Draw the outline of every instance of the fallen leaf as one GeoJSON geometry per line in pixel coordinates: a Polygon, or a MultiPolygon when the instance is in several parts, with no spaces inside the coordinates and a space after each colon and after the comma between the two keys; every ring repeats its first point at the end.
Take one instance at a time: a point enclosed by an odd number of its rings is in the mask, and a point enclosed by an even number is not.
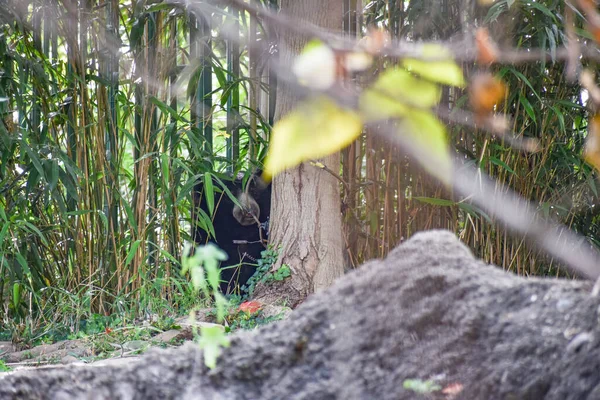
{"type": "Polygon", "coordinates": [[[442,390],[443,395],[444,394],[454,396],[462,392],[463,388],[463,385],[459,383],[453,383],[448,385],[442,390]]]}
{"type": "Polygon", "coordinates": [[[254,301],[248,301],[241,303],[238,308],[238,311],[244,312],[251,315],[257,313],[263,306],[260,302],[254,301]]]}

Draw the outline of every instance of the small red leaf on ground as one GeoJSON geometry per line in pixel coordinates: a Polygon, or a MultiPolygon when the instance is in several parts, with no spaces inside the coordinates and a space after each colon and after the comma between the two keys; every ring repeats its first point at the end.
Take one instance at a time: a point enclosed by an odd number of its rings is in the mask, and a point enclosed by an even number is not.
{"type": "Polygon", "coordinates": [[[246,301],[248,302],[244,302],[239,305],[238,310],[239,311],[245,312],[249,314],[254,314],[258,312],[262,307],[262,303],[255,301],[246,301]]]}
{"type": "Polygon", "coordinates": [[[455,396],[461,393],[463,389],[463,385],[459,383],[454,383],[447,385],[442,391],[443,394],[448,395],[448,398],[451,399],[455,396]]]}

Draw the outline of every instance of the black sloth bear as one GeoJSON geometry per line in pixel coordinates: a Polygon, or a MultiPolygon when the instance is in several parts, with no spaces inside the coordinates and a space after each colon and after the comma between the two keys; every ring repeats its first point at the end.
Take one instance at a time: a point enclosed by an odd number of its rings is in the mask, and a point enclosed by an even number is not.
{"type": "MultiPolygon", "coordinates": [[[[198,223],[198,211],[193,214],[192,236],[196,244],[216,243],[228,256],[228,260],[221,263],[221,282],[220,289],[223,294],[241,293],[241,288],[255,272],[257,261],[266,247],[271,204],[271,185],[264,182],[260,177],[261,171],[256,171],[244,182],[244,174],[240,172],[234,181],[222,181],[237,201],[232,200],[217,181],[213,179],[214,195],[214,213],[212,217],[215,236],[213,239],[198,223]]],[[[194,190],[194,208],[198,207],[210,216],[210,212],[206,201],[204,183],[198,183],[194,190]]]]}

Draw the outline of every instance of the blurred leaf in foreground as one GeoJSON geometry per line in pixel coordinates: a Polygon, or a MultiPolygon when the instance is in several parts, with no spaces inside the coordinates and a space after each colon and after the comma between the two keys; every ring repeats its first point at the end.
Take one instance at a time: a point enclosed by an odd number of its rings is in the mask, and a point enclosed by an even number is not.
{"type": "Polygon", "coordinates": [[[288,168],[292,168],[304,161],[321,158],[342,149],[354,141],[362,131],[362,121],[356,112],[341,107],[326,97],[318,97],[301,104],[293,111],[279,121],[274,126],[269,151],[265,163],[264,179],[268,179],[272,176],[288,168]]]}

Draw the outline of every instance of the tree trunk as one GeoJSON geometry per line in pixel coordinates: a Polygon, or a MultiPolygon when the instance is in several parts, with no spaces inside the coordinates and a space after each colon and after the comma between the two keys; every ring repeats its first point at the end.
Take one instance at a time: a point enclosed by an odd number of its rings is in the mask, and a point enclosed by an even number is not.
{"type": "MultiPolygon", "coordinates": [[[[292,275],[280,284],[269,288],[260,288],[255,296],[265,302],[284,300],[288,305],[295,306],[301,302],[311,293],[327,287],[344,272],[343,259],[343,246],[339,183],[334,176],[325,171],[307,164],[302,164],[275,177],[273,181],[270,242],[280,251],[280,256],[274,270],[285,264],[291,268],[292,275]]],[[[342,28],[343,0],[281,0],[281,12],[300,20],[306,21],[332,31],[340,32],[342,28]]],[[[301,52],[309,38],[286,32],[280,32],[280,60],[286,65],[290,65],[294,57],[301,52]]],[[[276,120],[284,116],[296,106],[297,98],[288,86],[280,83],[277,93],[276,120]]],[[[321,160],[329,169],[338,173],[340,166],[340,154],[336,153],[321,160]]]]}

